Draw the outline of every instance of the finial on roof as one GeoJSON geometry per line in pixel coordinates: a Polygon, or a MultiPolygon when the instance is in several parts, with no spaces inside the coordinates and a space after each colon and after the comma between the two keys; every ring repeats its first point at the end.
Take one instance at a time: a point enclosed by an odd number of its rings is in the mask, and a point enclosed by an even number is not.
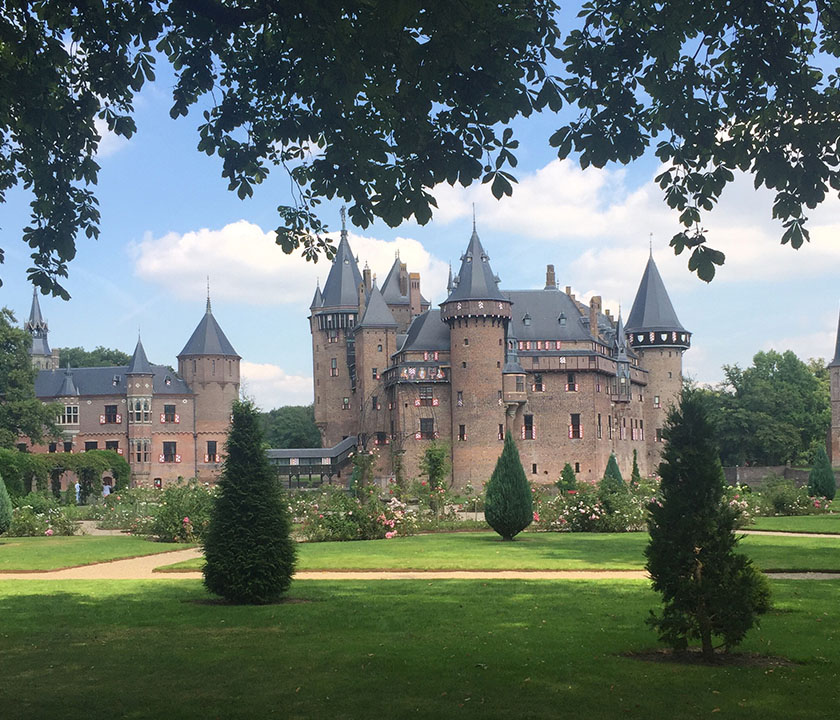
{"type": "Polygon", "coordinates": [[[475,203],[472,203],[473,224],[473,232],[477,231],[476,230],[476,218],[475,207],[475,203]]]}
{"type": "Polygon", "coordinates": [[[649,235],[649,250],[650,256],[652,259],[652,231],[649,235]]]}
{"type": "Polygon", "coordinates": [[[342,205],[340,209],[341,225],[341,239],[347,239],[346,216],[346,206],[342,205]]]}
{"type": "Polygon", "coordinates": [[[206,312],[211,314],[210,286],[209,277],[209,275],[208,274],[207,279],[207,291],[206,312]]]}

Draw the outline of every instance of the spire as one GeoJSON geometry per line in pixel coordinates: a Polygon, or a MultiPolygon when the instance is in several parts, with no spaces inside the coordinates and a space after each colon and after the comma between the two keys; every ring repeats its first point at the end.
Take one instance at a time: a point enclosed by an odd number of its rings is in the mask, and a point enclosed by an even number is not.
{"type": "Polygon", "coordinates": [[[476,231],[476,220],[475,203],[472,203],[473,227],[473,232],[475,235],[476,231]]]}
{"type": "Polygon", "coordinates": [[[141,340],[138,338],[137,344],[127,369],[126,375],[137,374],[153,374],[154,372],[148,360],[141,340]]]}
{"type": "Polygon", "coordinates": [[[518,340],[509,332],[507,340],[507,344],[505,358],[505,364],[503,370],[503,374],[526,374],[519,361],[518,354],[518,340]]]}
{"type": "Polygon", "coordinates": [[[207,277],[207,294],[206,309],[206,313],[210,314],[212,312],[211,309],[210,291],[210,287],[209,274],[207,277]]]}
{"type": "Polygon", "coordinates": [[[645,331],[669,331],[686,332],[678,319],[654,260],[651,254],[644,272],[632,307],[627,322],[626,328],[628,332],[645,331]]]}
{"type": "Polygon", "coordinates": [[[48,325],[43,318],[40,307],[38,297],[37,288],[33,287],[33,296],[29,318],[24,324],[24,329],[32,336],[32,345],[30,351],[30,355],[35,356],[50,356],[51,352],[48,342],[48,325]]]}
{"type": "Polygon", "coordinates": [[[212,313],[208,302],[207,311],[201,320],[183,349],[177,357],[188,356],[213,355],[220,356],[240,357],[226,337],[212,313]]]}
{"type": "Polygon", "coordinates": [[[397,324],[390,309],[388,307],[382,294],[374,282],[369,294],[368,299],[364,314],[360,322],[356,327],[361,328],[375,327],[378,328],[396,328],[397,324]]]}
{"type": "Polygon", "coordinates": [[[345,307],[349,309],[358,307],[358,289],[362,281],[362,276],[359,270],[357,262],[354,258],[347,239],[346,231],[342,230],[341,238],[322,293],[322,307],[329,308],[345,307]]]}
{"type": "Polygon", "coordinates": [[[833,359],[828,367],[840,367],[840,317],[838,320],[838,328],[836,340],[835,354],[833,359]]]}
{"type": "Polygon", "coordinates": [[[323,300],[320,288],[319,279],[316,283],[316,290],[312,302],[310,306],[310,310],[316,309],[322,306],[323,300]]]}
{"type": "Polygon", "coordinates": [[[453,280],[455,287],[448,297],[446,302],[458,300],[496,300],[507,301],[498,288],[498,279],[493,272],[488,257],[474,228],[467,249],[461,260],[461,267],[458,275],[453,280]]]}
{"type": "Polygon", "coordinates": [[[454,289],[451,263],[450,262],[448,271],[447,292],[449,296],[454,289]]]}
{"type": "Polygon", "coordinates": [[[342,205],[340,209],[341,225],[341,240],[347,240],[346,217],[346,206],[342,205]]]}
{"type": "Polygon", "coordinates": [[[617,356],[617,360],[620,362],[630,362],[627,353],[627,342],[625,329],[622,319],[620,305],[616,327],[615,341],[617,356]]]}
{"type": "Polygon", "coordinates": [[[72,372],[69,362],[68,363],[64,373],[64,377],[60,388],[57,397],[67,397],[78,396],[80,393],[74,382],[72,372]]]}

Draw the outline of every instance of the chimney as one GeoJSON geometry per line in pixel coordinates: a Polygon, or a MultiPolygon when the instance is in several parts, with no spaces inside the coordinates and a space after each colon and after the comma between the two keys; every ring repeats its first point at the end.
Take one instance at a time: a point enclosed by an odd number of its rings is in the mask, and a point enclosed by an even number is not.
{"type": "Polygon", "coordinates": [[[412,319],[421,313],[420,273],[409,273],[409,292],[410,314],[412,319]]]}
{"type": "Polygon", "coordinates": [[[546,268],[546,281],[545,290],[556,290],[557,288],[556,282],[554,264],[549,264],[546,268]]]}
{"type": "Polygon", "coordinates": [[[399,278],[399,285],[400,295],[404,297],[409,294],[408,289],[408,276],[405,263],[400,263],[399,278]]]}
{"type": "Polygon", "coordinates": [[[571,286],[566,286],[565,289],[565,293],[570,296],[571,296],[571,286]]]}
{"type": "Polygon", "coordinates": [[[594,338],[598,338],[599,334],[598,329],[598,315],[600,314],[602,305],[602,297],[596,295],[591,298],[589,308],[589,321],[590,333],[594,338]]]}
{"type": "Polygon", "coordinates": [[[371,270],[366,263],[363,273],[364,286],[367,291],[370,291],[372,286],[372,279],[371,270]]]}
{"type": "Polygon", "coordinates": [[[366,299],[367,295],[365,287],[365,283],[364,281],[359,284],[358,291],[358,300],[359,304],[358,317],[358,321],[360,322],[364,314],[366,307],[366,299]]]}

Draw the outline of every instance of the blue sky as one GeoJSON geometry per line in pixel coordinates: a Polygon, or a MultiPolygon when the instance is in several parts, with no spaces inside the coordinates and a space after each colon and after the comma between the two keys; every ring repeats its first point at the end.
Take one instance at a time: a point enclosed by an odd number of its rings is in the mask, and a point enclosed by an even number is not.
{"type": "MultiPolygon", "coordinates": [[[[779,245],[780,227],[772,221],[770,193],[753,191],[750,178],[738,178],[716,210],[704,219],[711,245],[727,253],[727,262],[708,286],[686,270],[687,256],[675,257],[667,242],[679,229],[676,213],[668,210],[652,180],[659,166],[651,154],[630,166],[581,171],[574,161],[557,162],[546,138],[563,122],[552,114],[518,122],[514,127],[521,144],[514,196],[497,203],[486,186],[436,189],[439,210],[427,227],[408,222],[394,231],[380,222],[364,231],[351,227],[350,242],[355,253],[383,280],[398,250],[411,271],[420,271],[423,294],[436,305],[444,299],[448,262],[456,269],[471,232],[473,202],[476,208],[478,232],[504,288],[543,288],[546,263],[554,263],[560,287],[571,286],[579,297],[601,294],[606,308],[628,314],[648,255],[651,234],[655,258],[682,324],[694,333],[692,349],[685,356],[685,372],[702,382],[720,381],[722,364],[748,364],[757,350],[791,349],[804,359],[833,355],[840,296],[836,286],[840,268],[840,202],[835,199],[810,214],[812,242],[797,252],[779,245]]],[[[100,240],[80,239],[66,286],[73,298],[68,302],[41,296],[41,308],[50,325],[50,346],[114,347],[131,353],[140,332],[151,362],[172,364],[204,312],[206,278],[209,274],[214,315],[243,359],[244,390],[264,408],[312,402],[311,349],[307,315],[316,280],[324,281],[330,267],[324,260],[314,265],[284,254],[273,243],[271,229],[277,225],[276,207],[289,199],[287,179],[276,169],[250,200],[240,201],[220,178],[220,160],[196,152],[198,115],[173,122],[169,117],[168,80],[164,78],[143,90],[137,102],[138,134],[128,142],[106,135],[100,153],[101,173],[97,190],[102,216],[100,240]]],[[[0,207],[0,244],[6,251],[0,301],[24,321],[30,306],[32,289],[25,279],[30,256],[19,237],[28,220],[28,195],[18,187],[0,207]]],[[[339,203],[325,203],[321,212],[331,227],[339,228],[339,203]]]]}

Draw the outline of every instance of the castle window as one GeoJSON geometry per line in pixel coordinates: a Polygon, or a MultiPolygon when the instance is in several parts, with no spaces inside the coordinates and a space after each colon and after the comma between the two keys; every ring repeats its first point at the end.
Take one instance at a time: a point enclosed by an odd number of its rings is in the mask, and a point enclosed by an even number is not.
{"type": "Polygon", "coordinates": [[[388,442],[387,433],[378,430],[375,434],[374,444],[378,446],[383,445],[389,444],[388,442]]]}
{"type": "Polygon", "coordinates": [[[48,452],[51,453],[56,453],[57,451],[57,443],[53,442],[51,442],[50,444],[49,442],[48,452]]]}
{"type": "Polygon", "coordinates": [[[523,325],[528,326],[530,326],[531,322],[531,317],[530,315],[526,313],[523,317],[523,325]]]}
{"type": "Polygon", "coordinates": [[[608,416],[608,437],[611,441],[613,438],[613,433],[612,416],[608,416]]]}
{"type": "Polygon", "coordinates": [[[576,381],[576,377],[575,373],[567,373],[567,383],[565,388],[567,392],[578,392],[578,385],[576,381]]]}
{"type": "Polygon", "coordinates": [[[79,405],[65,405],[64,409],[57,422],[62,425],[79,424],[79,405]]]}
{"type": "Polygon", "coordinates": [[[503,441],[504,439],[504,428],[503,424],[499,424],[498,427],[498,440],[503,441]]]}
{"type": "Polygon", "coordinates": [[[218,450],[217,441],[211,440],[206,442],[206,448],[207,452],[205,458],[205,462],[212,463],[216,463],[220,462],[220,458],[218,454],[218,450]]]}
{"type": "Polygon", "coordinates": [[[115,440],[109,440],[105,442],[105,449],[115,452],[120,453],[119,441],[115,440]]]}
{"type": "Polygon", "coordinates": [[[120,422],[121,418],[119,419],[117,412],[117,405],[106,405],[104,408],[104,419],[105,423],[110,424],[114,424],[120,422]]]}
{"type": "Polygon", "coordinates": [[[534,463],[532,465],[532,474],[537,474],[537,465],[538,464],[534,463]]]}
{"type": "Polygon", "coordinates": [[[85,452],[98,449],[98,442],[96,441],[85,441],[85,452]]]}
{"type": "Polygon", "coordinates": [[[228,362],[229,375],[232,375],[232,362],[230,359],[228,362]]]}
{"type": "Polygon", "coordinates": [[[130,440],[130,452],[138,463],[150,463],[150,441],[146,439],[137,439],[135,440],[130,440]]]}
{"type": "Polygon", "coordinates": [[[73,445],[72,441],[64,441],[63,444],[63,452],[68,453],[72,453],[73,445]]]}
{"type": "Polygon", "coordinates": [[[431,386],[425,386],[421,385],[419,388],[419,406],[435,406],[439,404],[435,401],[433,387],[431,386]]]}
{"type": "Polygon", "coordinates": [[[327,335],[328,343],[338,343],[338,331],[335,329],[327,329],[327,335]]]}
{"type": "Polygon", "coordinates": [[[149,400],[143,400],[143,422],[151,422],[151,409],[149,400]]]}
{"type": "Polygon", "coordinates": [[[661,442],[663,441],[662,428],[657,428],[655,432],[655,436],[656,442],[661,442]]]}
{"type": "Polygon", "coordinates": [[[174,423],[179,422],[179,417],[177,416],[175,411],[176,407],[174,404],[165,404],[164,407],[164,412],[161,417],[161,422],[168,423],[174,423]]]}
{"type": "Polygon", "coordinates": [[[580,414],[576,413],[570,414],[569,437],[571,439],[583,439],[583,430],[580,419],[580,414]]]}
{"type": "Polygon", "coordinates": [[[371,404],[372,410],[376,411],[381,409],[381,407],[378,401],[378,396],[374,395],[372,398],[371,404]]]}
{"type": "Polygon", "coordinates": [[[338,377],[337,358],[331,358],[330,363],[330,376],[334,377],[338,377]]]}
{"type": "Polygon", "coordinates": [[[462,407],[463,405],[463,392],[461,391],[457,391],[456,396],[456,403],[458,407],[462,407]]]}
{"type": "Polygon", "coordinates": [[[377,380],[379,379],[378,368],[372,368],[372,378],[373,380],[377,380]]]}
{"type": "Polygon", "coordinates": [[[350,408],[350,401],[349,397],[343,397],[342,404],[342,409],[345,410],[349,410],[350,408]]]}
{"type": "Polygon", "coordinates": [[[460,424],[459,427],[459,433],[458,437],[459,441],[464,441],[467,439],[466,434],[466,427],[464,424],[460,424]]]}
{"type": "Polygon", "coordinates": [[[673,377],[672,373],[670,370],[668,373],[668,377],[671,378],[673,377]]]}
{"type": "Polygon", "coordinates": [[[525,392],[525,383],[524,376],[518,375],[515,378],[515,391],[520,393],[525,392]]]}
{"type": "Polygon", "coordinates": [[[434,418],[420,418],[420,439],[434,439],[435,435],[434,424],[434,418]]]}
{"type": "Polygon", "coordinates": [[[467,366],[467,364],[465,360],[463,363],[462,361],[462,368],[464,368],[464,370],[467,366]]]}
{"type": "Polygon", "coordinates": [[[574,471],[575,473],[579,473],[580,471],[580,464],[579,462],[575,462],[574,471]]]}
{"type": "Polygon", "coordinates": [[[640,419],[638,422],[639,426],[639,435],[640,435],[639,439],[643,441],[645,439],[644,437],[644,433],[643,420],[640,419]]]}
{"type": "Polygon", "coordinates": [[[192,360],[192,372],[196,374],[197,368],[196,360],[192,360]]]}
{"type": "Polygon", "coordinates": [[[654,396],[653,407],[656,408],[660,408],[661,406],[660,398],[659,394],[654,396]]]}
{"type": "Polygon", "coordinates": [[[216,369],[216,360],[214,359],[211,361],[212,365],[212,375],[215,375],[216,369]]]}
{"type": "Polygon", "coordinates": [[[465,337],[463,342],[464,346],[469,346],[469,338],[465,337]]]}
{"type": "Polygon", "coordinates": [[[162,462],[169,463],[176,462],[178,461],[177,450],[177,442],[165,441],[163,444],[162,462]]]}
{"type": "Polygon", "coordinates": [[[600,439],[602,438],[602,426],[601,415],[602,414],[598,413],[597,418],[597,438],[600,439]]]}
{"type": "Polygon", "coordinates": [[[539,367],[539,357],[533,357],[532,360],[532,367],[539,367]]]}
{"type": "Polygon", "coordinates": [[[378,352],[382,352],[383,351],[383,347],[382,344],[378,344],[377,348],[378,352]]]}
{"type": "Polygon", "coordinates": [[[558,321],[561,327],[566,325],[566,317],[564,313],[561,313],[558,318],[558,321]]]}
{"type": "Polygon", "coordinates": [[[534,419],[532,414],[526,414],[524,417],[524,424],[522,428],[522,439],[532,440],[536,439],[536,434],[534,424],[534,419]]]}

